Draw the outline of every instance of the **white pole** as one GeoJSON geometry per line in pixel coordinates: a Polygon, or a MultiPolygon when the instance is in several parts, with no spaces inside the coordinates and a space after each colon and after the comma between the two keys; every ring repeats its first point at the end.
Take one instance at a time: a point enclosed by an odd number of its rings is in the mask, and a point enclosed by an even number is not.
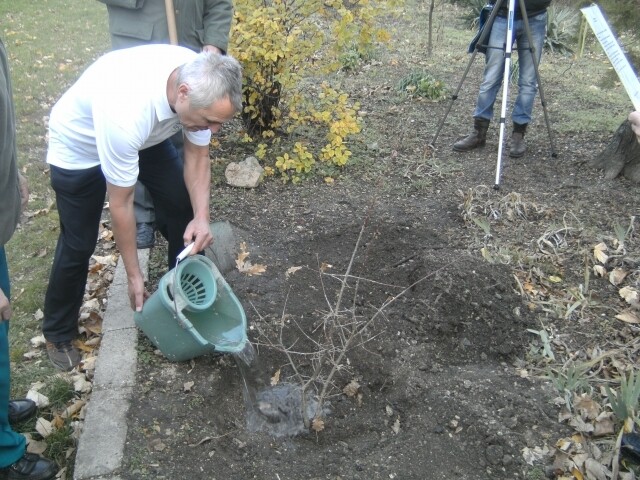
{"type": "Polygon", "coordinates": [[[503,142],[505,129],[506,115],[506,111],[508,96],[508,91],[510,76],[511,59],[513,38],[513,32],[515,19],[514,14],[515,8],[515,0],[509,0],[508,6],[507,25],[507,31],[505,47],[505,58],[503,80],[502,86],[503,90],[500,118],[500,125],[498,153],[495,182],[494,188],[498,190],[500,182],[501,167],[503,151],[503,142]]]}

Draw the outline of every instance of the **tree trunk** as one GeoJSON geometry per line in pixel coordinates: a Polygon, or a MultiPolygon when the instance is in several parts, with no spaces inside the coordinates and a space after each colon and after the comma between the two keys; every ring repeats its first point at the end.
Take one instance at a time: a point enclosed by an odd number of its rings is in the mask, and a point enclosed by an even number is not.
{"type": "Polygon", "coordinates": [[[603,169],[607,179],[613,179],[620,175],[636,183],[640,183],[640,144],[632,130],[629,121],[625,121],[620,126],[615,133],[611,141],[600,154],[589,162],[592,167],[603,169]]]}

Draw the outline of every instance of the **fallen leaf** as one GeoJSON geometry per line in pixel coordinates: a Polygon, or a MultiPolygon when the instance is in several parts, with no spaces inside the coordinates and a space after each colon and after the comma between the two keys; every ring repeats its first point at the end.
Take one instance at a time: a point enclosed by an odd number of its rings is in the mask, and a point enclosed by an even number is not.
{"type": "Polygon", "coordinates": [[[356,396],[360,387],[360,384],[355,380],[353,380],[343,388],[343,393],[345,393],[348,397],[352,397],[356,396]]]}
{"type": "Polygon", "coordinates": [[[35,428],[38,433],[44,438],[46,438],[53,433],[54,430],[51,422],[40,416],[36,421],[35,428]]]}
{"type": "Polygon", "coordinates": [[[270,381],[271,386],[273,386],[278,385],[278,384],[280,380],[280,373],[281,373],[280,369],[278,369],[271,378],[270,381]]]}
{"type": "Polygon", "coordinates": [[[27,352],[26,351],[23,355],[23,358],[27,360],[31,360],[41,355],[41,352],[36,350],[32,350],[27,352]]]}
{"type": "Polygon", "coordinates": [[[609,282],[616,286],[621,284],[624,280],[628,274],[629,273],[625,270],[619,267],[617,267],[612,270],[609,274],[609,282]]]}
{"type": "MultiPolygon", "coordinates": [[[[30,453],[41,455],[45,452],[48,447],[47,442],[43,440],[39,441],[28,437],[28,442],[26,450],[30,453]]],[[[26,437],[28,434],[22,434],[26,437]]]]}
{"type": "Polygon", "coordinates": [[[589,457],[585,462],[585,468],[586,478],[590,480],[607,480],[610,476],[610,472],[606,467],[596,460],[589,457]]]}
{"type": "Polygon", "coordinates": [[[77,374],[72,377],[73,382],[74,386],[74,391],[82,393],[87,393],[91,391],[92,387],[91,382],[87,381],[84,374],[77,374]]]}
{"type": "Polygon", "coordinates": [[[596,277],[605,277],[607,274],[606,268],[601,265],[594,265],[593,270],[596,277]]]}
{"type": "Polygon", "coordinates": [[[89,356],[91,357],[84,358],[81,363],[82,369],[86,371],[91,371],[95,370],[97,358],[96,356],[89,356]]]}
{"type": "Polygon", "coordinates": [[[528,447],[522,448],[522,454],[524,459],[527,464],[532,465],[537,462],[541,461],[545,457],[549,455],[549,450],[546,445],[543,447],[539,447],[537,446],[532,449],[528,447]]]}
{"type": "Polygon", "coordinates": [[[50,403],[48,397],[44,395],[33,389],[30,389],[27,393],[26,398],[31,400],[35,402],[35,403],[38,408],[42,408],[47,407],[50,403]]]}
{"type": "Polygon", "coordinates": [[[328,269],[332,268],[333,267],[332,265],[325,262],[323,262],[320,267],[320,271],[323,272],[324,272],[328,269]]]}
{"type": "Polygon", "coordinates": [[[76,400],[73,404],[66,408],[64,412],[61,415],[62,418],[70,418],[77,414],[82,408],[86,403],[84,400],[76,400]]]}
{"type": "Polygon", "coordinates": [[[594,256],[596,260],[605,265],[608,259],[609,258],[607,254],[605,253],[608,249],[607,245],[603,242],[600,243],[594,247],[594,256]]]}
{"type": "Polygon", "coordinates": [[[638,291],[631,287],[626,286],[619,290],[619,295],[629,304],[636,307],[640,304],[640,295],[638,291]]]}
{"type": "Polygon", "coordinates": [[[592,424],[585,421],[579,416],[575,416],[569,421],[569,425],[575,428],[576,431],[584,433],[592,433],[595,429],[592,424]]]}
{"type": "Polygon", "coordinates": [[[249,275],[260,275],[266,271],[266,266],[261,264],[257,264],[253,265],[247,258],[249,254],[246,249],[246,243],[242,242],[240,246],[240,250],[241,250],[236,259],[236,267],[241,273],[245,273],[249,275]]]}
{"type": "Polygon", "coordinates": [[[303,268],[304,267],[290,267],[285,273],[285,277],[287,278],[294,273],[303,268]]]}
{"type": "Polygon", "coordinates": [[[584,480],[584,478],[582,474],[578,468],[574,467],[571,471],[572,474],[575,478],[575,480],[584,480]]]}
{"type": "Polygon", "coordinates": [[[627,310],[615,316],[615,318],[627,323],[635,324],[640,323],[640,319],[633,311],[627,310]]]}
{"type": "Polygon", "coordinates": [[[392,427],[392,430],[396,435],[399,434],[400,430],[400,419],[401,418],[397,417],[392,427]]]}
{"type": "Polygon", "coordinates": [[[321,418],[317,417],[312,420],[312,424],[311,427],[313,431],[318,432],[323,431],[325,427],[325,423],[324,422],[321,418]]]}
{"type": "Polygon", "coordinates": [[[577,395],[574,394],[574,404],[575,408],[579,411],[583,418],[586,418],[590,420],[593,420],[597,418],[601,410],[601,406],[596,402],[587,394],[577,395]]]}
{"type": "Polygon", "coordinates": [[[594,436],[599,437],[613,435],[615,432],[615,425],[611,417],[611,412],[606,412],[608,416],[596,419],[595,424],[595,428],[593,434],[594,436]]]}

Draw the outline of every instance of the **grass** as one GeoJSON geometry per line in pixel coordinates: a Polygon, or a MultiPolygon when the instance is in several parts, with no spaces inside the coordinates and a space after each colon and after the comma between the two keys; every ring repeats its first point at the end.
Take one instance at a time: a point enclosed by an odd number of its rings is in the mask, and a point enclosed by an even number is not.
{"type": "MultiPolygon", "coordinates": [[[[28,340],[38,333],[39,322],[33,316],[42,308],[53,252],[58,234],[58,220],[54,205],[54,195],[50,187],[46,161],[46,119],[53,104],[89,63],[109,49],[106,9],[101,3],[78,0],[51,0],[43,2],[31,2],[24,0],[16,0],[11,2],[0,2],[1,35],[8,50],[17,120],[18,159],[21,170],[28,180],[31,194],[26,214],[28,220],[24,221],[7,246],[7,252],[12,281],[14,315],[10,337],[13,363],[20,364],[21,360],[17,353],[29,349],[28,340]]],[[[16,396],[24,393],[35,379],[21,381],[22,375],[14,376],[12,390],[16,396]]]]}
{"type": "MultiPolygon", "coordinates": [[[[22,0],[1,0],[0,5],[0,34],[7,49],[11,71],[16,112],[18,156],[19,167],[28,180],[31,194],[25,217],[11,240],[6,247],[12,284],[12,297],[13,315],[10,334],[10,351],[12,374],[11,395],[15,398],[23,397],[34,382],[44,382],[43,392],[50,396],[51,406],[40,410],[39,416],[54,417],[74,395],[72,386],[65,380],[56,376],[44,353],[32,360],[24,359],[23,354],[33,349],[28,340],[40,334],[40,321],[38,315],[42,308],[58,232],[58,221],[46,163],[46,123],[51,108],[64,91],[74,82],[87,65],[110,48],[107,24],[106,7],[98,1],[75,0],[45,0],[41,2],[22,0]]],[[[68,423],[47,439],[49,447],[44,454],[72,472],[75,455],[69,456],[69,450],[73,445],[72,429],[68,423]]]]}

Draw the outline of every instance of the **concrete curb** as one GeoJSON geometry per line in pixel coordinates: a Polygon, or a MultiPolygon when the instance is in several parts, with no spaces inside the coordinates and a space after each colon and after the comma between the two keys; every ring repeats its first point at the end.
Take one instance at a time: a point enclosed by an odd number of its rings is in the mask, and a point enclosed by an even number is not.
{"type": "MultiPolygon", "coordinates": [[[[119,261],[116,267],[114,278],[109,290],[107,307],[103,321],[103,334],[93,382],[93,389],[88,405],[82,433],[80,437],[75,461],[74,480],[121,480],[121,476],[114,474],[121,467],[127,434],[127,415],[136,378],[137,352],[137,332],[128,298],[126,273],[123,264],[119,261]]],[[[148,270],[149,249],[137,251],[141,269],[146,275],[148,270]]]]}

